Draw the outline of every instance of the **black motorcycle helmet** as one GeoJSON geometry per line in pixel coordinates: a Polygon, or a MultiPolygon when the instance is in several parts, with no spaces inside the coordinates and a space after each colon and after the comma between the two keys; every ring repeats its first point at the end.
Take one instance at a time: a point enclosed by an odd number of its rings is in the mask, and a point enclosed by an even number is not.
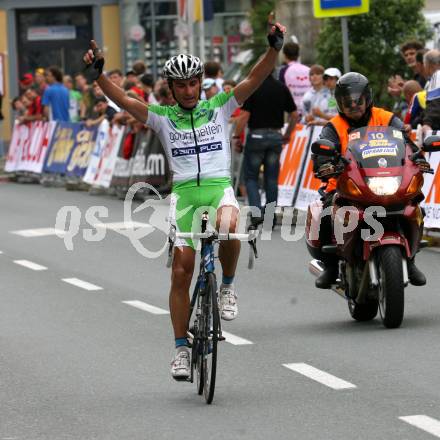
{"type": "Polygon", "coordinates": [[[336,84],[335,93],[335,97],[337,104],[337,108],[340,114],[343,114],[343,107],[350,107],[352,102],[353,101],[359,104],[362,104],[362,100],[365,99],[367,112],[370,109],[373,103],[372,94],[368,79],[362,74],[355,72],[349,72],[340,77],[336,84]]]}

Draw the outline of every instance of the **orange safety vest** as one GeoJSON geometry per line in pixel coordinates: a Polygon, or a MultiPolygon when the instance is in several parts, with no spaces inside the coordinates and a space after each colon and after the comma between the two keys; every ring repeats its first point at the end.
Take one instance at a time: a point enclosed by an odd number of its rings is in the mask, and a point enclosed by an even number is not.
{"type": "MultiPolygon", "coordinates": [[[[350,126],[346,119],[345,119],[338,114],[329,121],[333,126],[338,134],[339,140],[341,147],[341,154],[344,155],[346,151],[348,145],[348,141],[350,126]]],[[[388,126],[390,123],[393,116],[394,116],[392,112],[387,111],[381,108],[372,107],[371,112],[371,116],[367,126],[388,126]]],[[[331,178],[328,182],[326,188],[326,192],[329,192],[335,190],[337,185],[337,179],[331,178]]]]}

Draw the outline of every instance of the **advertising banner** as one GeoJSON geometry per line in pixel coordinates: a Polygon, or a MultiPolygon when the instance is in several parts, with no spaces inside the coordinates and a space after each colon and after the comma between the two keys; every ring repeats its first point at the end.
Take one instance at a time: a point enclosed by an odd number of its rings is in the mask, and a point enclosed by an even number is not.
{"type": "Polygon", "coordinates": [[[163,148],[158,138],[153,131],[149,129],[145,129],[138,133],[136,137],[135,151],[131,173],[130,184],[138,182],[146,182],[155,186],[161,186],[167,183],[169,176],[169,165],[163,148]]]}
{"type": "Polygon", "coordinates": [[[29,137],[30,133],[30,126],[27,124],[19,124],[17,120],[15,122],[8,152],[6,159],[5,168],[4,167],[5,172],[13,172],[17,171],[20,165],[21,160],[22,156],[23,145],[29,137]]]}
{"type": "Polygon", "coordinates": [[[75,140],[77,133],[81,130],[81,125],[68,122],[58,122],[53,135],[51,141],[43,169],[45,173],[55,173],[65,175],[67,170],[67,166],[69,162],[75,146],[75,140]]]}
{"type": "Polygon", "coordinates": [[[440,228],[440,157],[440,153],[431,153],[428,159],[432,169],[434,170],[434,174],[424,174],[424,183],[422,191],[425,196],[425,200],[420,204],[425,208],[426,214],[424,221],[425,228],[440,228]]]}
{"type": "Polygon", "coordinates": [[[280,169],[278,181],[278,196],[277,205],[283,207],[292,206],[293,200],[299,181],[302,165],[306,157],[309,134],[309,130],[303,125],[298,124],[292,133],[289,143],[284,145],[280,158],[280,169]]]}
{"type": "MultiPolygon", "coordinates": [[[[304,170],[300,184],[298,194],[295,205],[296,208],[300,210],[307,210],[308,205],[315,200],[319,198],[318,190],[322,185],[320,180],[314,177],[313,168],[313,163],[311,159],[311,151],[309,147],[307,154],[304,170]]],[[[322,127],[316,126],[309,129],[309,136],[311,136],[309,144],[310,145],[318,138],[320,133],[321,133],[322,127]]]]}
{"type": "Polygon", "coordinates": [[[137,134],[132,133],[130,130],[126,130],[123,137],[116,160],[112,178],[111,186],[116,187],[122,187],[127,188],[129,185],[130,177],[134,158],[130,157],[134,150],[133,146],[136,140],[137,134]],[[126,152],[125,150],[126,148],[131,151],[126,152]]]}
{"type": "Polygon", "coordinates": [[[67,176],[83,177],[88,167],[91,155],[95,145],[98,131],[98,127],[87,127],[83,124],[74,124],[80,126],[80,130],[76,132],[72,154],[68,163],[66,172],[67,176]]]}
{"type": "Polygon", "coordinates": [[[109,129],[110,125],[107,119],[106,119],[101,122],[98,128],[96,139],[90,158],[88,166],[83,178],[84,182],[91,184],[93,184],[98,168],[103,149],[105,148],[108,139],[109,133],[109,129]]]}
{"type": "Polygon", "coordinates": [[[39,121],[33,123],[30,132],[30,143],[23,143],[24,148],[22,154],[22,161],[19,170],[32,172],[34,173],[41,174],[43,169],[44,163],[51,140],[57,124],[55,121],[45,122],[39,121]]]}

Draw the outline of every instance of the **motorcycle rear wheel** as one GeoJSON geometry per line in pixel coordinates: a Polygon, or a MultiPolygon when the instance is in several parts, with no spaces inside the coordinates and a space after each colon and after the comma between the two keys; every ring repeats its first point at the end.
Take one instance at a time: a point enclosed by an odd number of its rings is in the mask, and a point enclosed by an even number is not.
{"type": "Polygon", "coordinates": [[[379,278],[379,309],[383,323],[386,328],[397,328],[402,324],[404,313],[404,283],[403,278],[402,255],[400,246],[390,245],[377,249],[377,259],[379,278]]]}

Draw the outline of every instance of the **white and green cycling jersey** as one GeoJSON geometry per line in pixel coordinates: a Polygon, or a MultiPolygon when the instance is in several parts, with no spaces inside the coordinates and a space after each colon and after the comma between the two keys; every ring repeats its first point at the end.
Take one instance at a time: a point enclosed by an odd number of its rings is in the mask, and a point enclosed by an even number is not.
{"type": "MultiPolygon", "coordinates": [[[[215,224],[215,211],[222,206],[232,206],[239,209],[231,184],[230,167],[231,158],[228,128],[228,122],[232,112],[239,106],[232,92],[221,93],[207,101],[200,101],[193,110],[185,110],[178,106],[167,106],[149,105],[147,124],[156,132],[166,152],[173,174],[173,188],[171,198],[169,219],[179,232],[196,232],[200,222],[200,214],[207,209],[210,214],[210,221],[215,224]]],[[[194,246],[194,241],[177,239],[176,246],[194,246]]]]}
{"type": "Polygon", "coordinates": [[[228,129],[228,122],[231,115],[238,106],[237,102],[232,91],[228,93],[221,93],[208,100],[201,100],[193,110],[184,110],[179,105],[169,106],[149,105],[147,125],[155,131],[165,149],[173,175],[173,183],[186,182],[194,180],[198,182],[205,179],[224,177],[230,178],[230,163],[231,159],[228,129]]]}

